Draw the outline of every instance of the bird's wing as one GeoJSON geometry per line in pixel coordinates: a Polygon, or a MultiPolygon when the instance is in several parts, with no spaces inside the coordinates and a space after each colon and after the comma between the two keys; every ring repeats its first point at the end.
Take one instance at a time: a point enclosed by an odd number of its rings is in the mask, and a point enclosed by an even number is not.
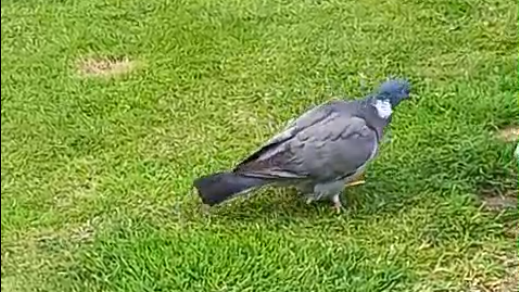
{"type": "Polygon", "coordinates": [[[378,143],[376,133],[367,126],[364,119],[354,116],[348,110],[347,103],[330,102],[308,112],[293,122],[286,130],[272,138],[268,143],[237,166],[235,171],[249,175],[277,179],[309,179],[328,180],[355,173],[357,169],[366,163],[372,155],[378,143]]]}
{"type": "Polygon", "coordinates": [[[274,136],[257,150],[246,158],[235,167],[234,171],[245,170],[247,165],[248,165],[265,160],[269,156],[276,152],[280,151],[286,143],[292,139],[296,134],[309,127],[320,122],[330,116],[335,111],[337,101],[331,101],[323,104],[312,109],[295,119],[290,120],[282,131],[274,136]]]}

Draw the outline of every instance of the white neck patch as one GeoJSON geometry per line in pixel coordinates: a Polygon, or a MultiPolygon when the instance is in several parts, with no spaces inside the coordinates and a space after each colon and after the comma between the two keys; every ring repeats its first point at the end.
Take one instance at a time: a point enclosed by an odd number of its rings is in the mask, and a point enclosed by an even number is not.
{"type": "Polygon", "coordinates": [[[392,108],[390,102],[387,100],[376,100],[374,105],[376,109],[378,114],[381,118],[386,119],[392,114],[392,108]]]}

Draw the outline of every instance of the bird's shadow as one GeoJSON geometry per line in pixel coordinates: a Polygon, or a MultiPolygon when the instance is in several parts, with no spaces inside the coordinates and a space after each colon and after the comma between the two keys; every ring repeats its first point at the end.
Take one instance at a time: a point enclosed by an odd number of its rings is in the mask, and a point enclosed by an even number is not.
{"type": "Polygon", "coordinates": [[[269,220],[292,221],[296,220],[339,216],[344,218],[352,218],[360,216],[391,214],[399,212],[408,205],[405,197],[399,196],[398,190],[392,188],[384,182],[379,182],[369,185],[357,186],[343,190],[341,197],[344,206],[340,213],[336,213],[330,201],[320,201],[309,203],[296,191],[292,189],[269,189],[256,194],[249,198],[243,197],[234,199],[221,205],[210,207],[203,205],[197,200],[195,208],[195,213],[212,221],[253,222],[269,220]],[[378,193],[377,190],[383,189],[385,193],[378,193]]]}

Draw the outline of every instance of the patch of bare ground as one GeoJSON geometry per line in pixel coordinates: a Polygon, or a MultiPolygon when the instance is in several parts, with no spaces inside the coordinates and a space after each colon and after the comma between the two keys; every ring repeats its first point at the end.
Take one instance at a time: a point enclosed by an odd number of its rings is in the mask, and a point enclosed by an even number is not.
{"type": "Polygon", "coordinates": [[[518,190],[509,190],[504,194],[495,194],[490,192],[482,191],[482,202],[485,208],[490,211],[500,211],[506,209],[517,209],[518,203],[518,190]]]}
{"type": "Polygon", "coordinates": [[[99,57],[97,58],[89,57],[81,59],[77,62],[77,69],[79,74],[83,76],[104,77],[108,77],[121,75],[126,74],[130,72],[136,68],[137,62],[133,61],[126,57],[121,58],[99,57]]]}
{"type": "Polygon", "coordinates": [[[503,278],[491,282],[483,283],[478,283],[470,288],[469,292],[517,292],[519,288],[519,262],[516,254],[511,254],[506,256],[502,260],[503,264],[506,270],[506,274],[503,278]]]}
{"type": "MultiPolygon", "coordinates": [[[[517,213],[518,205],[519,202],[518,197],[518,189],[514,190],[508,190],[504,193],[500,193],[489,190],[483,190],[480,195],[481,201],[484,209],[491,212],[499,213],[506,210],[510,210],[517,213]]],[[[517,216],[512,216],[505,225],[504,233],[507,237],[517,239],[519,234],[518,221],[517,216]]]]}
{"type": "Polygon", "coordinates": [[[511,255],[509,255],[505,262],[507,269],[508,274],[506,278],[502,282],[498,283],[496,291],[509,292],[514,292],[519,291],[519,260],[516,253],[511,255]]]}
{"type": "MultiPolygon", "coordinates": [[[[500,256],[503,267],[506,272],[504,276],[500,279],[489,282],[483,281],[473,287],[470,291],[487,292],[517,292],[519,288],[519,261],[517,253],[511,253],[506,255],[500,256]]],[[[513,212],[517,212],[518,204],[518,193],[517,189],[508,190],[499,192],[495,190],[487,189],[483,189],[480,194],[480,198],[484,209],[491,212],[500,213],[507,210],[512,210],[513,212]]],[[[512,244],[516,245],[518,237],[518,221],[515,215],[505,223],[504,235],[513,240],[512,244]]]]}
{"type": "Polygon", "coordinates": [[[510,126],[499,130],[497,133],[497,137],[501,140],[505,142],[510,142],[517,141],[519,138],[519,127],[515,126],[510,126]]]}

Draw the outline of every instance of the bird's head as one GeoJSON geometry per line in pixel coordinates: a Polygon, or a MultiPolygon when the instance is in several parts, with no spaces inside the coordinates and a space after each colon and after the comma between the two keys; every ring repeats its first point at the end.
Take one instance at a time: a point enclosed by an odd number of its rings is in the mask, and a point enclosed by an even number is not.
{"type": "Polygon", "coordinates": [[[394,109],[401,101],[409,98],[411,87],[408,81],[400,79],[391,79],[381,84],[378,90],[375,95],[376,99],[383,101],[388,101],[394,109]]]}

